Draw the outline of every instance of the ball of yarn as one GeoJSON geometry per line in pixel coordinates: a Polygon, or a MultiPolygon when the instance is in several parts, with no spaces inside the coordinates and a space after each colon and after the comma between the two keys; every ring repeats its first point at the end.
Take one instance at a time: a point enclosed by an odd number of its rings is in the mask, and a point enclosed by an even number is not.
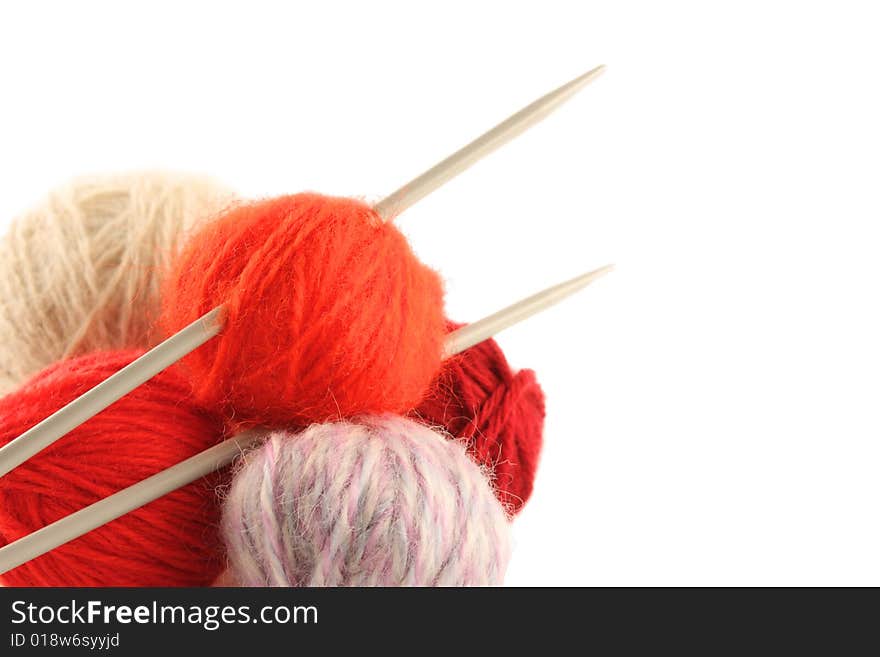
{"type": "MultiPolygon", "coordinates": [[[[144,384],[0,479],[0,544],[7,544],[203,450],[220,440],[219,420],[197,409],[189,399],[189,384],[172,367],[144,384]]],[[[201,586],[210,584],[224,567],[219,534],[220,505],[214,490],[225,479],[219,474],[196,481],[18,567],[0,576],[0,581],[10,586],[201,586]]],[[[0,447],[141,354],[140,350],[92,354],[54,364],[0,401],[0,447]]]]}
{"type": "Polygon", "coordinates": [[[0,392],[11,390],[35,373],[57,360],[97,350],[152,346],[159,332],[153,332],[158,313],[158,271],[174,248],[184,230],[200,217],[214,214],[231,201],[231,194],[213,181],[199,176],[148,172],[78,179],[51,192],[41,204],[16,219],[0,242],[0,392]]]}
{"type": "MultiPolygon", "coordinates": [[[[530,497],[542,445],[542,436],[545,413],[544,395],[533,371],[526,369],[514,372],[495,340],[489,339],[470,348],[447,361],[434,383],[431,394],[409,415],[427,424],[442,427],[450,434],[466,442],[469,454],[493,474],[495,491],[501,501],[512,514],[518,512],[530,497]]],[[[461,325],[450,323],[448,328],[452,330],[461,325]]]]}
{"type": "Polygon", "coordinates": [[[370,207],[356,200],[307,193],[239,205],[195,234],[171,268],[164,290],[163,306],[166,329],[174,333],[221,303],[228,309],[223,333],[183,359],[200,401],[226,410],[237,421],[280,428],[375,412],[404,412],[418,403],[440,366],[444,327],[442,286],[438,275],[417,260],[403,235],[391,224],[382,222],[370,207]]]}
{"type": "Polygon", "coordinates": [[[307,586],[498,585],[502,581],[509,555],[509,521],[479,467],[466,455],[464,446],[419,424],[395,415],[362,419],[360,424],[344,422],[314,425],[299,434],[272,432],[264,445],[249,454],[234,478],[223,509],[222,529],[228,549],[229,573],[220,582],[251,586],[307,586]]]}

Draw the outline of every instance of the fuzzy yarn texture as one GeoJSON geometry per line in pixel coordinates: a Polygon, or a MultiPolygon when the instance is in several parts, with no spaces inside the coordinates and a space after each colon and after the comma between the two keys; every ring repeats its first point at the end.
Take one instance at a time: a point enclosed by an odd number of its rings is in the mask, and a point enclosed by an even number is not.
{"type": "MultiPolygon", "coordinates": [[[[14,470],[0,478],[0,545],[6,544],[212,446],[221,438],[220,421],[192,405],[189,384],[173,366],[139,387],[14,470]]],[[[226,481],[228,470],[187,485],[0,576],[6,586],[201,586],[210,584],[224,567],[219,533],[220,505],[214,489],[226,481]]],[[[0,447],[140,355],[141,350],[98,353],[56,363],[25,383],[19,390],[0,399],[0,447]]]]}
{"type": "Polygon", "coordinates": [[[272,432],[264,445],[248,454],[235,476],[223,509],[222,528],[227,547],[229,570],[220,583],[253,586],[442,586],[493,585],[501,584],[510,553],[509,520],[480,468],[466,454],[464,445],[413,421],[390,415],[360,419],[359,423],[343,422],[312,425],[301,433],[272,432]]]}
{"type": "Polygon", "coordinates": [[[163,294],[164,324],[170,335],[221,303],[228,309],[224,332],[182,360],[200,401],[221,409],[239,426],[258,424],[273,428],[284,428],[369,413],[404,412],[418,404],[440,367],[445,327],[442,284],[437,274],[416,259],[403,235],[392,224],[383,222],[368,205],[356,200],[305,193],[235,206],[194,235],[170,269],[163,294]]]}
{"type": "Polygon", "coordinates": [[[184,233],[200,218],[215,214],[232,200],[232,193],[208,178],[194,175],[142,172],[122,175],[98,176],[76,180],[51,192],[44,201],[16,219],[0,242],[0,394],[15,388],[27,378],[57,360],[97,350],[152,346],[159,335],[155,326],[159,311],[158,288],[159,273],[184,233]]]}
{"type": "MultiPolygon", "coordinates": [[[[501,349],[493,338],[473,346],[447,361],[432,388],[431,394],[409,415],[429,425],[442,427],[451,435],[465,442],[470,456],[492,473],[495,492],[511,514],[517,513],[531,495],[542,446],[545,412],[544,395],[533,371],[528,369],[513,371],[501,349]]],[[[450,322],[448,327],[450,331],[461,326],[450,322]]]]}

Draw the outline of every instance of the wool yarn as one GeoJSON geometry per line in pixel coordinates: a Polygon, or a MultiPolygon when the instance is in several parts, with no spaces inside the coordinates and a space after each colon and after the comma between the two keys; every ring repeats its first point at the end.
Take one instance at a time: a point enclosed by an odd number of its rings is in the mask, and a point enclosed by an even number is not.
{"type": "Polygon", "coordinates": [[[404,412],[418,404],[440,367],[445,327],[442,284],[437,274],[417,260],[403,235],[392,224],[383,222],[369,206],[357,200],[306,193],[237,205],[196,233],[171,266],[164,288],[163,315],[166,331],[173,333],[222,303],[227,311],[224,332],[182,360],[200,402],[221,408],[241,427],[249,423],[282,428],[369,413],[404,412]]]}
{"type": "Polygon", "coordinates": [[[81,178],[54,190],[36,207],[17,218],[0,242],[0,394],[13,389],[27,378],[57,360],[97,350],[152,346],[158,336],[154,325],[158,315],[158,273],[184,233],[200,217],[213,215],[232,200],[232,194],[211,179],[194,175],[151,172],[81,178]]]}
{"type": "MultiPolygon", "coordinates": [[[[6,544],[212,446],[221,438],[220,420],[193,406],[188,383],[173,366],[139,387],[14,470],[0,478],[0,545],[6,544]]],[[[2,584],[14,586],[201,586],[210,584],[222,569],[222,550],[218,530],[221,509],[214,489],[225,481],[229,472],[212,475],[185,486],[0,576],[2,584]]],[[[0,447],[143,353],[139,351],[116,351],[83,356],[53,364],[0,401],[0,447]]]]}
{"type": "Polygon", "coordinates": [[[249,586],[305,586],[498,585],[502,580],[509,555],[509,520],[479,467],[467,456],[463,445],[401,416],[386,415],[345,422],[312,425],[299,434],[273,431],[262,446],[248,454],[235,476],[223,509],[222,529],[228,550],[229,570],[221,582],[249,586]]]}
{"type": "MultiPolygon", "coordinates": [[[[533,370],[512,370],[502,350],[494,339],[488,339],[447,360],[432,387],[431,392],[410,416],[428,425],[441,427],[451,435],[465,442],[470,456],[492,474],[495,492],[511,514],[519,512],[531,494],[542,446],[545,412],[544,395],[533,370]]],[[[462,325],[450,322],[447,330],[452,331],[462,325]]]]}

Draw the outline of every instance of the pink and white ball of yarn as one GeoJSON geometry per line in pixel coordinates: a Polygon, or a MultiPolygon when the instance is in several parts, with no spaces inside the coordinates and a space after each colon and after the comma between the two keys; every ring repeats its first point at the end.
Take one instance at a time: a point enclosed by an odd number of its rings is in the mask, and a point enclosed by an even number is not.
{"type": "Polygon", "coordinates": [[[403,417],[388,415],[311,426],[300,433],[279,431],[269,434],[265,442],[243,459],[224,505],[222,529],[227,547],[229,569],[218,584],[244,586],[444,586],[500,585],[510,556],[509,520],[483,472],[467,455],[462,444],[403,417]]]}

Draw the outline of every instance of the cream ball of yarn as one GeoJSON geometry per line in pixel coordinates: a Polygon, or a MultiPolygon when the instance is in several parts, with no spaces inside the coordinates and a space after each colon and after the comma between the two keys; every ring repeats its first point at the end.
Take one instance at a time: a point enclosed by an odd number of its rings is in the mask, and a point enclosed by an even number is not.
{"type": "Polygon", "coordinates": [[[0,241],[0,395],[55,361],[97,350],[151,347],[160,337],[155,325],[158,309],[159,272],[193,225],[216,214],[233,201],[233,193],[212,179],[198,175],[157,172],[139,172],[78,179],[56,189],[36,207],[16,218],[0,241]]]}

